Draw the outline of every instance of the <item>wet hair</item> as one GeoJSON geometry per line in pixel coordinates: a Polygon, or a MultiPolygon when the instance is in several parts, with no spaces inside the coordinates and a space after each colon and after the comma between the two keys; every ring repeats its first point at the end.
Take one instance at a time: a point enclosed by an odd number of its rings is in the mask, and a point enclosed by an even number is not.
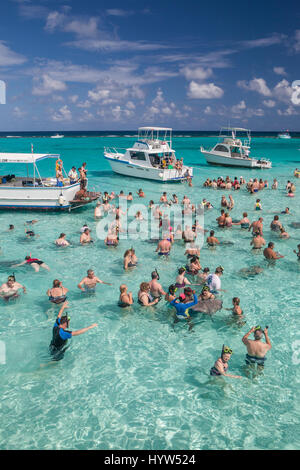
{"type": "Polygon", "coordinates": [[[199,258],[197,256],[193,256],[190,260],[192,263],[196,262],[199,258]]]}
{"type": "Polygon", "coordinates": [[[203,270],[203,272],[208,272],[211,270],[207,267],[206,266],[203,270]]]}
{"type": "Polygon", "coordinates": [[[145,291],[149,290],[149,283],[147,282],[142,282],[140,285],[140,289],[141,291],[145,291]]]}
{"type": "Polygon", "coordinates": [[[182,267],[178,269],[178,273],[181,274],[182,274],[187,270],[183,267],[182,267]]]}
{"type": "Polygon", "coordinates": [[[240,303],[240,299],[238,297],[234,297],[232,300],[235,304],[239,305],[240,303]]]}
{"type": "Polygon", "coordinates": [[[65,315],[61,317],[60,321],[60,325],[64,324],[65,323],[69,324],[69,317],[66,315],[65,315]]]}
{"type": "Polygon", "coordinates": [[[272,248],[274,245],[274,243],[273,242],[269,242],[268,244],[268,248],[272,248]]]}
{"type": "Polygon", "coordinates": [[[60,287],[61,282],[57,279],[56,278],[53,282],[53,288],[58,287],[60,287]]]}
{"type": "Polygon", "coordinates": [[[177,289],[175,285],[173,284],[171,285],[170,285],[168,290],[169,294],[174,295],[177,289]]]}
{"type": "Polygon", "coordinates": [[[124,284],[122,284],[119,289],[120,289],[121,294],[122,293],[126,291],[125,290],[127,289],[127,286],[124,284]]]}
{"type": "Polygon", "coordinates": [[[61,233],[59,237],[60,238],[64,237],[65,236],[67,235],[65,233],[61,233]]]}
{"type": "Polygon", "coordinates": [[[126,252],[124,254],[124,258],[126,258],[129,254],[131,251],[131,249],[130,249],[126,250],[126,252]]]}
{"type": "Polygon", "coordinates": [[[153,271],[151,274],[152,279],[157,279],[159,277],[157,271],[153,271]]]}
{"type": "Polygon", "coordinates": [[[279,216],[277,215],[275,215],[274,218],[274,220],[279,220],[279,216]]]}
{"type": "Polygon", "coordinates": [[[247,215],[247,212],[244,212],[243,215],[243,217],[247,217],[248,213],[247,215]]]}
{"type": "Polygon", "coordinates": [[[213,231],[215,230],[211,230],[210,232],[210,236],[213,236],[215,232],[213,231]]]}

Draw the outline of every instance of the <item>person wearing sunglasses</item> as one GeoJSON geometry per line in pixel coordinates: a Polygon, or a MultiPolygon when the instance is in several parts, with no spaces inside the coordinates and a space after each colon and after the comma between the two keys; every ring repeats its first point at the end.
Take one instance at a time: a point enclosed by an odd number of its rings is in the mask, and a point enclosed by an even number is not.
{"type": "Polygon", "coordinates": [[[251,365],[253,368],[257,363],[257,369],[260,370],[264,368],[264,364],[266,359],[266,353],[272,348],[270,340],[268,336],[268,327],[265,327],[264,331],[259,325],[253,327],[246,333],[242,339],[242,341],[245,345],[247,349],[246,359],[245,360],[247,365],[251,365]],[[254,332],[254,340],[247,339],[254,332]],[[266,343],[262,342],[263,336],[265,336],[266,343]]]}
{"type": "Polygon", "coordinates": [[[58,361],[62,359],[67,348],[68,348],[67,343],[68,339],[70,339],[74,336],[78,336],[95,327],[99,325],[95,323],[87,327],[74,331],[69,331],[70,317],[66,315],[63,315],[65,309],[69,307],[68,302],[65,302],[60,309],[59,313],[56,319],[53,329],[53,335],[52,340],[49,347],[49,351],[54,361],[58,361]]]}
{"type": "Polygon", "coordinates": [[[229,374],[228,373],[228,362],[230,359],[233,352],[232,349],[227,346],[223,345],[221,355],[217,360],[214,365],[210,370],[210,375],[213,376],[223,376],[233,378],[241,378],[243,377],[235,375],[229,374]]]}

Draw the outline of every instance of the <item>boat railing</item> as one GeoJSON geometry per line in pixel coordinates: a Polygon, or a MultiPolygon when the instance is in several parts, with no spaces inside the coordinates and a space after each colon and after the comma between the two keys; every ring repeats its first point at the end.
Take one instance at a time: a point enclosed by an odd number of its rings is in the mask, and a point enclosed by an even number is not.
{"type": "Polygon", "coordinates": [[[110,147],[104,147],[104,152],[107,153],[116,153],[116,154],[120,153],[119,150],[127,150],[126,148],[122,148],[110,147]]]}

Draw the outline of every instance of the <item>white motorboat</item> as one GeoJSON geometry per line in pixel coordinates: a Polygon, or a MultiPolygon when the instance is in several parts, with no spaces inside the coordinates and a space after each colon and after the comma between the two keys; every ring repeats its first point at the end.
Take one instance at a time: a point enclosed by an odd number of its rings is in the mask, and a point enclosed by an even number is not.
{"type": "Polygon", "coordinates": [[[183,159],[180,160],[176,159],[175,152],[172,148],[172,128],[150,127],[142,127],[138,129],[138,139],[132,147],[126,149],[104,148],[104,156],[109,163],[113,171],[122,175],[153,180],[163,182],[174,182],[193,177],[193,168],[189,167],[183,165],[183,159]],[[121,153],[120,150],[127,150],[121,153]]]}
{"type": "Polygon", "coordinates": [[[287,131],[279,134],[278,135],[277,137],[280,139],[291,139],[291,137],[288,130],[287,131]]]}
{"type": "Polygon", "coordinates": [[[59,138],[63,138],[64,136],[65,135],[61,135],[57,133],[58,134],[56,134],[52,136],[49,137],[53,138],[57,138],[55,139],[59,138]]]}
{"type": "Polygon", "coordinates": [[[251,158],[250,155],[251,135],[250,130],[241,128],[221,128],[218,142],[212,149],[207,150],[202,147],[199,149],[209,164],[215,165],[239,167],[258,168],[272,168],[272,162],[264,158],[251,158]],[[246,135],[246,138],[238,137],[238,133],[246,135]]]}
{"type": "Polygon", "coordinates": [[[100,194],[86,192],[85,199],[79,199],[75,197],[80,188],[80,182],[71,185],[68,178],[64,179],[63,186],[59,186],[56,178],[41,178],[36,162],[49,158],[54,158],[58,159],[60,155],[46,154],[22,153],[0,153],[0,167],[2,176],[0,176],[0,210],[4,209],[39,210],[56,210],[60,211],[67,210],[84,205],[98,198],[100,194]],[[3,174],[3,168],[4,164],[17,165],[23,164],[27,166],[26,176],[22,177],[13,175],[3,174]],[[33,176],[29,177],[31,164],[33,168],[33,176]]]}

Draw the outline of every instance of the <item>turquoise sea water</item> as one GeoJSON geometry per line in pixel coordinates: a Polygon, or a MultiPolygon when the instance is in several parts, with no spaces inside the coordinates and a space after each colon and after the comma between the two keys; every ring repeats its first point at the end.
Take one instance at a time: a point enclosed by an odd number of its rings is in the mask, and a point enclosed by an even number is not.
{"type": "MultiPolygon", "coordinates": [[[[13,268],[17,279],[29,291],[14,303],[0,304],[0,339],[6,345],[6,364],[0,364],[0,449],[299,449],[299,377],[300,357],[299,304],[300,264],[293,252],[300,240],[300,231],[289,226],[291,222],[300,222],[300,181],[293,178],[293,170],[300,165],[300,140],[282,141],[269,138],[253,139],[252,155],[272,159],[273,168],[266,171],[209,167],[199,152],[200,144],[208,148],[216,142],[212,137],[174,138],[173,145],[178,155],[195,168],[192,189],[185,184],[162,184],[118,176],[112,173],[103,156],[103,146],[129,147],[134,139],[108,136],[100,138],[34,138],[34,152],[60,153],[66,169],[87,162],[90,189],[133,192],[142,187],[146,195],[145,202],[157,201],[164,190],[170,198],[175,191],[180,200],[186,193],[194,203],[207,198],[215,207],[205,215],[205,228],[216,230],[217,237],[235,243],[211,252],[205,245],[201,251],[201,264],[213,270],[221,263],[225,269],[222,281],[224,307],[230,308],[232,296],[239,296],[248,323],[240,328],[229,322],[230,311],[221,310],[211,318],[198,313],[192,333],[183,322],[173,328],[171,312],[163,300],[155,308],[143,309],[136,301],[140,282],[150,280],[150,272],[157,268],[165,291],[175,280],[178,267],[185,263],[183,243],[176,241],[168,262],[157,258],[154,244],[143,241],[124,240],[116,250],[106,249],[102,240],[97,240],[92,205],[77,212],[57,214],[0,212],[0,279],[3,283],[11,272],[10,263],[21,261],[30,252],[47,263],[52,271],[35,273],[31,267],[13,268]],[[245,190],[232,192],[235,202],[231,217],[238,220],[245,209],[251,221],[262,215],[264,219],[264,239],[275,242],[275,248],[286,257],[269,268],[261,255],[253,255],[250,249],[251,236],[237,227],[224,231],[218,229],[215,220],[219,213],[222,192],[203,188],[203,181],[218,176],[262,177],[271,183],[276,176],[279,182],[279,191],[265,190],[251,197],[245,190]],[[57,308],[52,307],[45,293],[56,277],[69,289],[71,329],[75,330],[98,321],[98,327],[72,340],[63,360],[48,366],[48,350],[57,308]],[[268,325],[272,348],[268,354],[264,374],[254,379],[247,379],[243,369],[245,350],[241,337],[255,324],[268,325]],[[223,342],[234,349],[228,371],[243,376],[242,380],[209,378],[209,370],[219,356],[223,342]],[[98,286],[95,296],[82,295],[76,285],[92,267],[97,276],[114,286],[98,286]],[[288,205],[292,214],[279,217],[292,238],[282,241],[268,227],[275,213],[283,210],[288,205]],[[134,295],[135,303],[131,309],[120,309],[117,305],[120,283],[126,283],[134,295]],[[125,274],[121,263],[124,251],[133,245],[139,260],[138,268],[125,274]],[[88,224],[96,241],[92,246],[80,247],[80,226],[88,224]],[[245,279],[238,275],[239,269],[259,264],[265,271],[254,278],[245,279]],[[24,236],[24,222],[33,218],[40,220],[33,228],[40,238],[27,241],[24,236]],[[52,243],[63,230],[74,246],[59,250],[52,243]],[[295,181],[297,190],[295,199],[287,198],[284,190],[287,180],[295,181]],[[263,213],[254,212],[255,197],[261,198],[263,213]],[[7,232],[8,224],[15,224],[14,232],[7,232]]],[[[1,151],[30,151],[31,138],[18,139],[1,139],[1,151]]],[[[53,172],[53,162],[43,161],[39,166],[42,176],[53,172]]],[[[0,168],[0,173],[20,173],[20,167],[0,168]]]]}

